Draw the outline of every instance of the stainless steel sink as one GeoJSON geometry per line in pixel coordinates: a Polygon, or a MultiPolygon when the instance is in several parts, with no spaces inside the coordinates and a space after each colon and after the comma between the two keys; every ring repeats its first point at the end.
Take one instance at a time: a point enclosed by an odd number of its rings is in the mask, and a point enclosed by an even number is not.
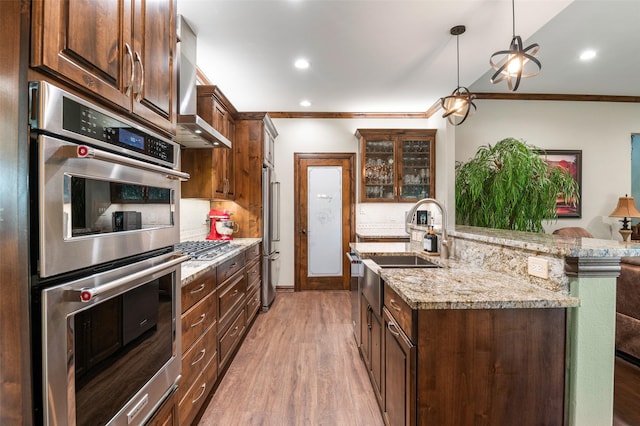
{"type": "Polygon", "coordinates": [[[369,258],[381,268],[438,268],[438,265],[422,258],[416,255],[391,255],[387,256],[370,256],[369,258]]]}

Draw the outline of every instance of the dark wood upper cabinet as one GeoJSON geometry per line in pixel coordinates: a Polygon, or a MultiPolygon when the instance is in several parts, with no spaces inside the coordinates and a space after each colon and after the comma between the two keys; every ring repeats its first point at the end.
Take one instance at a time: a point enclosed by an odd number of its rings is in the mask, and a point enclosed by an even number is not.
{"type": "Polygon", "coordinates": [[[423,129],[357,129],[356,134],[360,141],[360,163],[361,167],[360,190],[360,202],[414,202],[422,198],[430,197],[435,199],[435,130],[423,129]]]}
{"type": "Polygon", "coordinates": [[[176,0],[149,1],[145,0],[70,0],[62,2],[55,0],[33,1],[31,66],[62,80],[66,83],[109,102],[159,128],[174,135],[177,109],[177,73],[175,53],[176,41],[175,17],[176,0]]]}

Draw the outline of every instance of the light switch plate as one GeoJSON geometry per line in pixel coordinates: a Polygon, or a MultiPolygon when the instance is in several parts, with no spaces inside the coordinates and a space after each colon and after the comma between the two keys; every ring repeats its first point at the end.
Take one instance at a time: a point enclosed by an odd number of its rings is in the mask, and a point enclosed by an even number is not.
{"type": "Polygon", "coordinates": [[[534,276],[545,279],[548,279],[549,275],[549,265],[548,260],[539,257],[535,257],[531,256],[532,257],[528,257],[528,274],[534,276]]]}

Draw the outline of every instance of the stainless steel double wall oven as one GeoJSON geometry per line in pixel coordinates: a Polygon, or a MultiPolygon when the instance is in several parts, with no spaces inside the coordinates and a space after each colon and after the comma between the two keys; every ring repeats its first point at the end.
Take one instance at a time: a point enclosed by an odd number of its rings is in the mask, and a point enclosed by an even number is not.
{"type": "Polygon", "coordinates": [[[128,119],[46,82],[31,82],[30,87],[30,228],[35,422],[48,425],[143,424],[175,387],[180,373],[180,263],[188,259],[173,250],[179,240],[179,214],[180,180],[189,176],[179,171],[179,145],[128,119]]]}

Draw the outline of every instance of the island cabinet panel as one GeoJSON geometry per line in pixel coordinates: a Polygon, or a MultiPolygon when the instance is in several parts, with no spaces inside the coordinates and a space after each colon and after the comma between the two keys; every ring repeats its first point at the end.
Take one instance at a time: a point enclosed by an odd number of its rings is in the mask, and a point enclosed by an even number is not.
{"type": "Polygon", "coordinates": [[[360,351],[369,375],[375,393],[379,403],[382,404],[382,378],[383,374],[382,333],[383,322],[366,298],[363,293],[360,298],[361,302],[361,342],[360,351]]]}
{"type": "Polygon", "coordinates": [[[33,1],[31,66],[57,78],[66,84],[114,105],[154,126],[171,134],[175,134],[177,103],[177,73],[175,53],[176,39],[175,0],[152,1],[138,0],[99,1],[71,0],[62,2],[55,0],[33,1]]]}
{"type": "Polygon", "coordinates": [[[564,420],[565,309],[513,309],[467,310],[418,310],[417,375],[417,417],[419,425],[562,425],[564,420]]]}
{"type": "Polygon", "coordinates": [[[384,327],[384,384],[385,382],[383,409],[385,422],[390,425],[415,425],[416,381],[415,371],[416,355],[416,348],[399,326],[387,309],[383,307],[384,327]]]}
{"type": "MultiPolygon", "coordinates": [[[[385,283],[383,315],[384,323],[382,348],[383,358],[382,408],[386,425],[488,426],[493,425],[562,425],[564,421],[565,353],[566,308],[525,309],[412,309],[395,290],[385,283]]],[[[363,345],[372,346],[363,335],[363,345]]]]}

